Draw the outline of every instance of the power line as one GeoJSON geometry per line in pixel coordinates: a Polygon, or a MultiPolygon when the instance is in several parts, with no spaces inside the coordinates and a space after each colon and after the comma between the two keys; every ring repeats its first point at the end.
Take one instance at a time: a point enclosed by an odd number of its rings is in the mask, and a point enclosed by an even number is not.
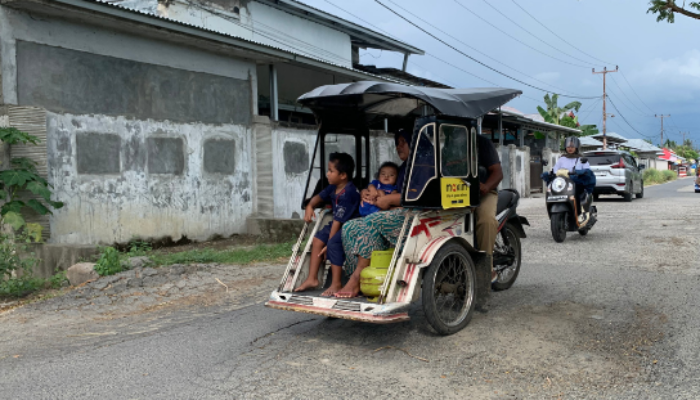
{"type": "Polygon", "coordinates": [[[608,99],[615,110],[620,117],[626,122],[628,126],[638,134],[649,139],[652,139],[652,136],[647,135],[643,134],[633,127],[625,117],[619,110],[616,106],[612,99],[608,95],[608,99]]]}
{"type": "Polygon", "coordinates": [[[523,30],[533,37],[539,41],[563,54],[583,63],[588,63],[588,61],[580,59],[581,58],[576,57],[549,43],[539,37],[535,35],[512,19],[502,12],[497,8],[491,4],[486,0],[482,0],[485,4],[494,10],[498,13],[516,26],[523,30]]]}
{"type": "Polygon", "coordinates": [[[457,4],[487,24],[491,26],[495,29],[519,43],[535,51],[548,57],[563,63],[581,68],[590,68],[590,65],[585,66],[573,63],[560,59],[549,54],[541,51],[533,47],[501,29],[476,13],[456,0],[452,0],[457,4]]]}
{"type": "Polygon", "coordinates": [[[647,114],[642,110],[639,107],[635,106],[629,98],[616,82],[612,76],[611,75],[611,80],[614,85],[619,89],[622,94],[636,110],[632,109],[632,107],[629,107],[626,102],[623,102],[624,105],[628,107],[631,111],[639,115],[646,117],[652,117],[652,115],[647,114]]]}
{"type": "Polygon", "coordinates": [[[518,4],[515,0],[511,0],[514,4],[534,20],[552,34],[561,40],[568,45],[581,53],[586,55],[591,58],[601,62],[605,64],[614,64],[616,63],[607,62],[591,55],[578,48],[560,36],[550,29],[544,24],[538,20],[532,15],[524,8],[518,4]]]}
{"type": "Polygon", "coordinates": [[[468,44],[456,37],[434,25],[417,15],[413,13],[409,10],[389,0],[389,1],[393,3],[399,8],[413,17],[461,44],[491,60],[530,79],[539,82],[543,84],[554,88],[558,90],[566,91],[566,89],[562,88],[556,86],[533,77],[492,57],[468,44]]]}
{"type": "Polygon", "coordinates": [[[636,92],[633,87],[629,82],[624,74],[624,72],[621,72],[621,74],[623,78],[627,83],[630,88],[635,95],[640,101],[643,105],[653,113],[654,111],[645,103],[644,103],[636,92]]]}
{"type": "MultiPolygon", "coordinates": [[[[601,100],[602,102],[602,96],[600,99],[596,101],[591,103],[589,106],[590,110],[589,109],[585,116],[583,116],[579,119],[587,118],[595,109],[595,106],[600,103],[601,100]]],[[[580,115],[584,112],[583,109],[580,113],[580,115]]],[[[602,116],[601,117],[602,119],[602,116]]]]}
{"type": "MultiPolygon", "coordinates": [[[[397,12],[383,3],[379,0],[374,0],[379,4],[394,14],[441,43],[473,61],[499,74],[524,85],[541,91],[550,93],[551,91],[532,85],[498,70],[467,54],[431,33],[417,24],[397,12]]],[[[557,95],[564,97],[584,99],[591,99],[599,97],[597,96],[593,97],[593,96],[588,97],[584,96],[573,96],[561,94],[557,95]]]]}

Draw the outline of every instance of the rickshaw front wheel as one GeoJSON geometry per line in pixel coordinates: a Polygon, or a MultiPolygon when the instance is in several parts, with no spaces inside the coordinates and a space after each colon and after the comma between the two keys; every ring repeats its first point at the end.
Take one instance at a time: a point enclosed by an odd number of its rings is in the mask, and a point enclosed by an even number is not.
{"type": "Polygon", "coordinates": [[[464,328],[471,320],[475,308],[476,288],[476,275],[475,266],[469,254],[464,247],[457,243],[447,243],[435,256],[423,278],[422,301],[424,313],[429,324],[441,335],[449,335],[457,332],[464,328]]]}

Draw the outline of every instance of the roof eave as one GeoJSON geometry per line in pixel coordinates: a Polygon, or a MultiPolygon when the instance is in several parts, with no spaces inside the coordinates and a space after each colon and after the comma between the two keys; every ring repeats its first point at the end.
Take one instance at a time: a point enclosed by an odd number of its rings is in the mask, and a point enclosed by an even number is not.
{"type": "Polygon", "coordinates": [[[35,4],[45,6],[57,5],[66,6],[125,20],[132,22],[175,32],[197,38],[231,46],[262,55],[268,59],[272,58],[281,61],[298,63],[311,67],[344,75],[350,77],[365,80],[369,79],[390,82],[398,82],[398,81],[326,62],[262,44],[208,30],[152,15],[104,3],[82,0],[12,0],[3,4],[21,9],[26,5],[35,4]]]}

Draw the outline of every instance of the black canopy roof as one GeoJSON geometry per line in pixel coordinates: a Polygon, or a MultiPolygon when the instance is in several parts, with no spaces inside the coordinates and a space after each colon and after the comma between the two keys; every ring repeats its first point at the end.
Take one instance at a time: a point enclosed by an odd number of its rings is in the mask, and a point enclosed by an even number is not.
{"type": "Polygon", "coordinates": [[[369,81],[321,86],[299,97],[298,102],[311,109],[322,119],[329,117],[341,118],[345,120],[357,119],[362,113],[367,118],[361,118],[366,121],[382,116],[405,116],[425,105],[432,107],[437,114],[467,118],[479,117],[506,103],[523,92],[519,90],[502,88],[445,89],[409,86],[399,84],[369,81]]]}

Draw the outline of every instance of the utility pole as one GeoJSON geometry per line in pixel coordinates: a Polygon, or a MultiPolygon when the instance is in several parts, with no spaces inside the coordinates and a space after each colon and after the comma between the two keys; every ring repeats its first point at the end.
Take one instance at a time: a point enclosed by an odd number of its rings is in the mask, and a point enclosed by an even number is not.
{"type": "Polygon", "coordinates": [[[668,115],[656,115],[655,113],[655,117],[660,118],[661,118],[661,123],[660,142],[660,147],[663,147],[663,131],[664,133],[663,124],[663,119],[671,116],[670,114],[668,115]]]}
{"type": "Polygon", "coordinates": [[[618,72],[618,65],[615,70],[607,71],[607,67],[604,67],[603,71],[596,72],[593,68],[593,74],[603,74],[603,150],[607,149],[606,126],[606,120],[607,116],[606,109],[606,77],[607,73],[618,72]]]}

